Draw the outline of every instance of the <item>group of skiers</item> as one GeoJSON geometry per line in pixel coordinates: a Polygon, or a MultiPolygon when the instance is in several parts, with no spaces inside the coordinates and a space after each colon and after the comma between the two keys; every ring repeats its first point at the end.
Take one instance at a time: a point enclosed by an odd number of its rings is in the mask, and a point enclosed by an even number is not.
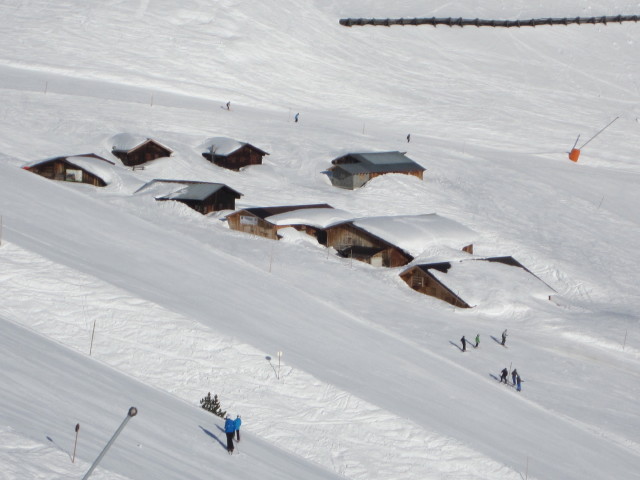
{"type": "MultiPolygon", "coordinates": [[[[516,387],[517,391],[521,391],[521,379],[516,369],[512,369],[514,370],[511,372],[512,380],[512,384],[516,387]]],[[[507,375],[508,377],[508,369],[505,367],[501,372],[500,382],[503,383],[508,384],[507,375]]]]}
{"type": "MultiPolygon", "coordinates": [[[[513,386],[516,386],[517,391],[521,391],[521,379],[516,369],[511,372],[513,386]]],[[[508,369],[506,367],[501,371],[500,382],[508,384],[507,377],[509,373],[508,369]]],[[[501,345],[505,347],[506,340],[508,333],[506,328],[502,333],[501,338],[501,345]]],[[[466,348],[467,342],[466,338],[464,334],[460,340],[462,345],[461,351],[466,353],[466,348]]],[[[480,336],[478,333],[475,338],[475,343],[474,348],[478,348],[480,340],[480,336]]]]}
{"type": "Polygon", "coordinates": [[[229,454],[232,454],[234,450],[234,435],[235,433],[237,443],[240,441],[240,428],[242,423],[241,416],[238,414],[235,420],[230,417],[230,415],[226,415],[224,428],[227,440],[227,450],[229,454]]]}

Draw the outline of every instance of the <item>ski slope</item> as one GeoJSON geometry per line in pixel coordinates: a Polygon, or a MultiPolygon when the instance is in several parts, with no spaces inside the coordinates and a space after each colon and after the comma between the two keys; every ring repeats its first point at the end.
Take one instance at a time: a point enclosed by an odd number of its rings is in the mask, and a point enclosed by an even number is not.
{"type": "Polygon", "coordinates": [[[339,17],[461,16],[490,18],[632,14],[638,2],[612,1],[596,10],[585,2],[446,3],[400,2],[289,2],[190,1],[177,6],[165,0],[92,5],[74,1],[58,4],[34,0],[4,3],[0,11],[9,20],[0,37],[7,48],[0,55],[0,316],[2,351],[0,403],[0,471],[8,478],[80,478],[133,404],[140,409],[93,476],[100,479],[183,479],[209,475],[240,478],[576,479],[636,478],[640,461],[638,283],[640,216],[638,208],[638,24],[525,29],[339,27],[339,17]],[[237,207],[324,203],[363,217],[436,213],[478,231],[477,256],[512,255],[557,292],[552,301],[497,294],[473,309],[462,310],[412,291],[398,278],[401,269],[382,269],[340,258],[301,234],[276,242],[231,231],[218,215],[204,217],[182,205],[134,191],[155,177],[221,182],[244,194],[237,207]],[[113,137],[120,133],[153,137],[176,152],[135,172],[117,165],[112,183],[103,189],[46,180],[19,167],[46,157],[94,152],[109,159],[113,137]],[[424,181],[400,175],[386,175],[353,192],[333,188],[322,173],[338,155],[355,150],[401,150],[426,168],[424,181]],[[244,140],[270,153],[263,164],[232,173],[203,160],[197,147],[214,135],[244,140]],[[224,409],[243,415],[245,435],[237,456],[226,456],[219,419],[199,409],[198,402],[208,391],[219,394],[224,409]],[[566,158],[578,133],[584,142],[615,117],[621,117],[584,150],[577,165],[566,158]],[[520,394],[496,381],[501,369],[512,364],[525,380],[520,394]],[[75,423],[82,423],[77,463],[69,461],[75,423]],[[461,353],[458,338],[481,336],[480,348],[461,353]],[[504,327],[510,331],[506,349],[497,340],[504,327]]]}

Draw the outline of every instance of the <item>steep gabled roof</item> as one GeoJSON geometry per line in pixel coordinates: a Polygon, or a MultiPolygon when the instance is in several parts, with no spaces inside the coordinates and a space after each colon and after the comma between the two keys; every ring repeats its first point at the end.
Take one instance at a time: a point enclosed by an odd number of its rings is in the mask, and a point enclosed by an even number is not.
{"type": "Polygon", "coordinates": [[[248,143],[239,141],[228,137],[213,137],[202,143],[199,148],[202,150],[202,153],[210,154],[212,149],[213,149],[215,155],[220,156],[227,156],[231,154],[245,146],[248,146],[264,155],[268,155],[270,154],[248,143]]]}
{"type": "Polygon", "coordinates": [[[391,151],[388,152],[350,153],[332,160],[333,167],[329,170],[340,168],[351,174],[368,173],[399,173],[419,171],[423,171],[426,169],[409,158],[404,153],[397,151],[391,151]]]}
{"type": "Polygon", "coordinates": [[[112,137],[111,141],[112,145],[112,151],[115,152],[129,153],[149,143],[153,143],[168,151],[169,153],[173,153],[172,150],[157,141],[147,137],[126,133],[121,133],[112,137]]]}

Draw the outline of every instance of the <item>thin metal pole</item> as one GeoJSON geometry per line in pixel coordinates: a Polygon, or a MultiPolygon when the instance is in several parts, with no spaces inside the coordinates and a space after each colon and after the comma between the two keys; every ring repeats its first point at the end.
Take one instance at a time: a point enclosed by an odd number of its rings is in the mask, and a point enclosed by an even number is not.
{"type": "Polygon", "coordinates": [[[572,148],[572,150],[575,149],[580,137],[580,134],[579,134],[576,139],[572,148]]]}
{"type": "Polygon", "coordinates": [[[580,147],[580,151],[583,148],[601,133],[616,121],[619,117],[620,116],[618,116],[598,132],[585,143],[580,147]]]}
{"type": "Polygon", "coordinates": [[[90,345],[90,353],[89,351],[90,357],[92,353],[92,349],[94,338],[96,324],[96,320],[94,320],[90,345]]]}
{"type": "Polygon", "coordinates": [[[79,423],[78,423],[75,428],[76,435],[75,438],[73,453],[72,459],[72,463],[74,463],[76,452],[77,442],[78,438],[78,434],[80,427],[79,423]]]}
{"type": "Polygon", "coordinates": [[[111,438],[100,454],[91,466],[89,470],[81,480],[87,480],[93,471],[97,466],[126,425],[131,418],[137,414],[137,407],[131,407],[128,412],[126,417],[120,426],[111,438]]]}
{"type": "Polygon", "coordinates": [[[625,332],[625,335],[623,345],[623,351],[624,351],[626,344],[626,342],[628,331],[627,329],[625,332]]]}

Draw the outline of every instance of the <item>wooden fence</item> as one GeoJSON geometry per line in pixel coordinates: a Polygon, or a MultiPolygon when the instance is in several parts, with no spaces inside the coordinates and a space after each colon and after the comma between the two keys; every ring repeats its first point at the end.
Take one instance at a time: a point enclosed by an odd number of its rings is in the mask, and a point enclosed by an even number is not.
{"type": "Polygon", "coordinates": [[[430,25],[434,26],[441,25],[445,25],[450,27],[457,26],[462,27],[466,26],[487,27],[503,27],[508,28],[517,27],[553,25],[586,24],[601,24],[631,22],[638,22],[640,15],[618,15],[614,16],[559,18],[544,18],[521,20],[507,20],[469,19],[449,17],[441,18],[432,17],[428,18],[371,19],[357,18],[352,18],[340,19],[340,24],[348,27],[370,25],[376,26],[407,25],[430,25]]]}

